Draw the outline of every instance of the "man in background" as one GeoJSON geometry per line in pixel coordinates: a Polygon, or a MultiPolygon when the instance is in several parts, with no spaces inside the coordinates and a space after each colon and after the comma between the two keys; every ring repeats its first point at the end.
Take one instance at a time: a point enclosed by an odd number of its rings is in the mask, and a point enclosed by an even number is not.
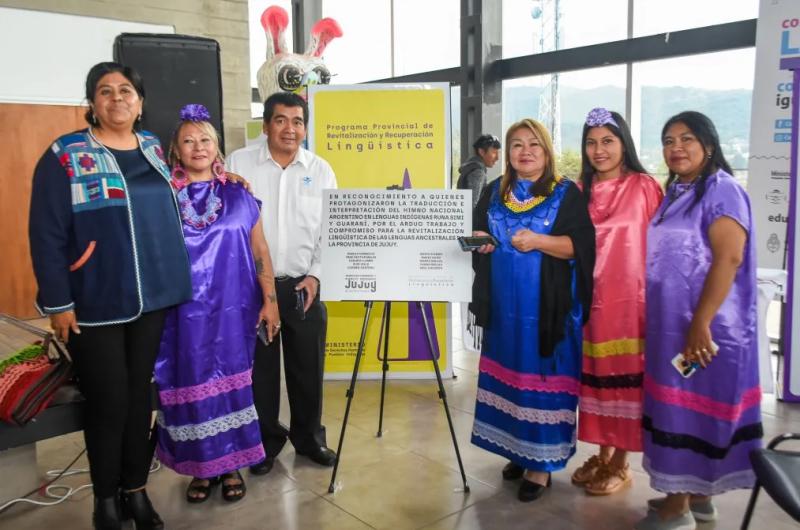
{"type": "Polygon", "coordinates": [[[499,158],[499,151],[501,144],[499,140],[495,135],[483,134],[473,143],[473,147],[475,154],[466,161],[459,169],[459,177],[457,183],[457,189],[472,189],[472,201],[473,209],[477,202],[481,192],[487,181],[487,169],[493,167],[499,158]]]}

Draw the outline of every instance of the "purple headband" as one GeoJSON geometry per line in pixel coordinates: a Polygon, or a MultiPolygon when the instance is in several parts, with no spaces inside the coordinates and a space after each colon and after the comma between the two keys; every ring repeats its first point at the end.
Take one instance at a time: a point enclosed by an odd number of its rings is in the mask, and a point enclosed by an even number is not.
{"type": "Polygon", "coordinates": [[[594,108],[587,115],[585,123],[591,127],[598,127],[610,124],[618,128],[619,126],[612,116],[611,112],[604,108],[594,108]]]}
{"type": "Polygon", "coordinates": [[[211,117],[207,108],[201,104],[188,104],[180,109],[180,120],[183,121],[199,122],[206,121],[210,121],[211,117]]]}

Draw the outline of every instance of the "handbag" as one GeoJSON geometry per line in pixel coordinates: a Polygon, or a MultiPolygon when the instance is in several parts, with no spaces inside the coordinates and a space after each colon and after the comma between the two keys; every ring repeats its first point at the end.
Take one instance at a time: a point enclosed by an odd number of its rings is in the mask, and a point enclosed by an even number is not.
{"type": "MultiPolygon", "coordinates": [[[[12,335],[19,337],[22,332],[39,338],[35,341],[19,349],[4,352],[0,349],[0,408],[0,421],[19,426],[25,425],[47,406],[52,400],[56,391],[65,383],[71,379],[73,374],[71,359],[59,343],[54,338],[53,334],[6,315],[0,314],[0,333],[13,329],[12,335]]],[[[10,343],[2,340],[0,347],[6,349],[10,343]]]]}

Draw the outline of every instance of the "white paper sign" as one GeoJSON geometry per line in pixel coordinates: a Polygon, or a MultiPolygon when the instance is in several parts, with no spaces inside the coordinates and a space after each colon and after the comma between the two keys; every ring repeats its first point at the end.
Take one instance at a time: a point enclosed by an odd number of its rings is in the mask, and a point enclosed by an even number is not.
{"type": "Polygon", "coordinates": [[[323,206],[322,262],[321,297],[325,301],[342,300],[415,301],[460,302],[471,301],[471,254],[461,250],[457,237],[471,234],[471,190],[416,189],[396,190],[364,189],[325,190],[323,206]]]}

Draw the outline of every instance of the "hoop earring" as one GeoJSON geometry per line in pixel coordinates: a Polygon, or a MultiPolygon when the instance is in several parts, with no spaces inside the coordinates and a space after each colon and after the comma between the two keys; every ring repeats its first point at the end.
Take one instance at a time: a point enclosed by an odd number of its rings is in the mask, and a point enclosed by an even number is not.
{"type": "Polygon", "coordinates": [[[171,184],[176,190],[180,190],[185,187],[188,183],[188,178],[184,169],[179,162],[176,162],[171,171],[171,184]]]}
{"type": "Polygon", "coordinates": [[[218,158],[212,165],[212,172],[216,179],[220,181],[224,185],[227,181],[227,176],[224,165],[218,158]]]}

